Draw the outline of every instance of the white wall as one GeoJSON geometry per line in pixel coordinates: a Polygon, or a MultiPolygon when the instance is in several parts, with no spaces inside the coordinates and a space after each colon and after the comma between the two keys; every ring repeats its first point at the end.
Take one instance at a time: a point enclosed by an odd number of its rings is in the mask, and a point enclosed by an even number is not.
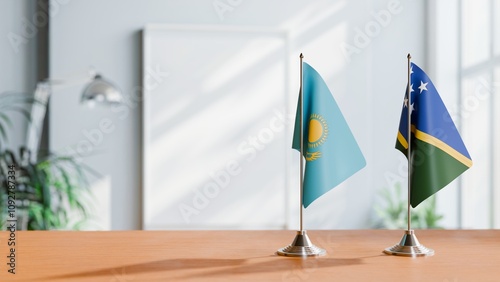
{"type": "MultiPolygon", "coordinates": [[[[338,229],[369,228],[377,191],[388,184],[386,176],[399,174],[398,167],[404,158],[394,148],[396,134],[405,86],[406,68],[406,53],[411,52],[415,62],[425,68],[425,24],[424,1],[401,1],[395,3],[389,18],[376,22],[379,11],[388,9],[389,0],[363,1],[231,1],[220,0],[174,1],[147,0],[143,1],[122,0],[90,1],[72,0],[67,2],[53,18],[50,27],[50,69],[52,76],[66,77],[82,72],[89,66],[93,66],[120,86],[127,97],[135,97],[141,82],[141,31],[147,23],[234,25],[280,28],[291,32],[291,54],[305,53],[308,62],[320,72],[331,89],[367,160],[367,167],[333,191],[321,198],[305,212],[306,227],[310,229],[334,228],[338,229]],[[214,4],[233,3],[224,13],[215,11],[214,4]],[[352,56],[346,56],[340,46],[351,45],[352,56]],[[371,30],[372,36],[362,37],[365,29],[371,30]]],[[[51,102],[51,148],[61,150],[71,148],[85,152],[85,162],[102,174],[102,178],[93,180],[99,217],[97,228],[110,229],[137,229],[141,227],[141,191],[140,142],[141,116],[138,99],[129,99],[129,105],[117,112],[102,107],[91,110],[77,105],[81,89],[74,87],[53,94],[51,102]],[[101,119],[109,119],[114,127],[111,133],[105,133],[98,128],[101,119]]],[[[290,67],[292,75],[298,73],[297,64],[290,67]]],[[[292,88],[291,95],[296,98],[297,82],[292,88]]]]}
{"type": "MultiPolygon", "coordinates": [[[[35,13],[35,1],[1,0],[0,6],[0,92],[10,91],[31,94],[35,88],[37,63],[36,60],[36,30],[26,29],[26,23],[32,22],[32,18],[35,13]]],[[[24,139],[26,131],[26,120],[18,115],[11,115],[14,122],[12,130],[9,131],[11,135],[9,141],[9,147],[17,150],[18,146],[24,144],[24,139]]]]}

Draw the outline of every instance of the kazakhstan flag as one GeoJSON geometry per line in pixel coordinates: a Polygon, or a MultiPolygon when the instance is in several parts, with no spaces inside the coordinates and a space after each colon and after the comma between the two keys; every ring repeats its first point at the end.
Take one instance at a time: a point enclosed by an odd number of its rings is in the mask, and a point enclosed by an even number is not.
{"type": "MultiPolygon", "coordinates": [[[[306,63],[303,63],[303,91],[304,95],[303,102],[303,136],[304,150],[303,155],[306,161],[303,190],[303,204],[306,208],[315,200],[345,180],[365,166],[366,162],[355,139],[340,110],[326,84],[316,70],[306,63]]],[[[292,147],[300,151],[300,96],[299,98],[292,147]]]]}

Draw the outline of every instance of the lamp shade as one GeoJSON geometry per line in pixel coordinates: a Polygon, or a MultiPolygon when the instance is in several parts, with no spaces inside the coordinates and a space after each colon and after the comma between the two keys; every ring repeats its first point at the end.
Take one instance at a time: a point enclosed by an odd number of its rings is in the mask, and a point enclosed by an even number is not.
{"type": "Polygon", "coordinates": [[[87,85],[83,91],[81,99],[81,103],[86,103],[101,102],[111,104],[116,104],[122,102],[122,96],[119,90],[109,81],[104,79],[101,75],[97,74],[91,82],[87,85]]]}

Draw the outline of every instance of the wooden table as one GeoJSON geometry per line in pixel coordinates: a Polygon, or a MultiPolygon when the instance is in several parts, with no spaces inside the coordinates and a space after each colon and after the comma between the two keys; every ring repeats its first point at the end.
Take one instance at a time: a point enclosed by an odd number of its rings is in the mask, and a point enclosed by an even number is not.
{"type": "Polygon", "coordinates": [[[417,230],[416,234],[421,243],[435,250],[436,254],[432,257],[413,258],[384,255],[381,250],[398,242],[404,232],[396,230],[358,230],[354,231],[308,231],[312,242],[326,249],[328,254],[324,257],[303,259],[276,256],[274,251],[292,242],[296,231],[137,231],[91,232],[34,231],[16,232],[16,275],[7,272],[8,249],[7,240],[10,233],[0,231],[0,281],[205,281],[428,281],[451,282],[476,281],[500,281],[500,230],[417,230]]]}

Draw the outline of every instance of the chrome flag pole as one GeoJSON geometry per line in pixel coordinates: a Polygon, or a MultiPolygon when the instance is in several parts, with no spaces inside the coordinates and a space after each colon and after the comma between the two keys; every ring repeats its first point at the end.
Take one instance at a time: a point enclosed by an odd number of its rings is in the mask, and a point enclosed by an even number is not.
{"type": "Polygon", "coordinates": [[[408,128],[407,135],[408,136],[407,140],[408,146],[407,150],[408,168],[408,192],[407,215],[407,229],[400,242],[400,243],[385,249],[383,252],[387,254],[394,255],[415,257],[420,256],[430,256],[434,255],[434,250],[427,248],[421,244],[419,242],[411,227],[411,179],[412,165],[411,142],[412,131],[411,126],[412,126],[411,119],[411,69],[411,55],[407,54],[408,64],[408,73],[407,96],[405,100],[405,103],[407,107],[407,124],[408,128]]]}
{"type": "Polygon", "coordinates": [[[297,233],[295,238],[292,244],[278,250],[276,254],[283,256],[303,257],[312,256],[318,256],[325,255],[326,251],[312,244],[307,234],[306,230],[303,229],[303,191],[304,159],[303,152],[304,154],[303,121],[303,64],[303,55],[301,52],[300,57],[300,85],[299,98],[300,108],[300,229],[297,233]]]}

